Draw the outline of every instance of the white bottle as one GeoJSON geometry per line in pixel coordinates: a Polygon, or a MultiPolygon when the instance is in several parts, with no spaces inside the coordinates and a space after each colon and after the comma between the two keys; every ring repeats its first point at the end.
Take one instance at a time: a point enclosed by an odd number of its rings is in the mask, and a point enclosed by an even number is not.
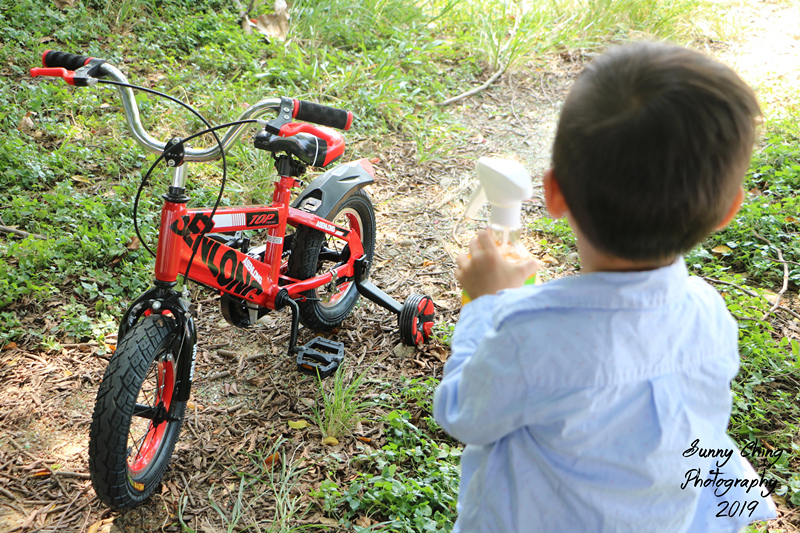
{"type": "MultiPolygon", "coordinates": [[[[490,203],[489,227],[502,256],[512,262],[525,262],[533,257],[520,241],[522,202],[532,196],[532,188],[530,175],[521,164],[516,161],[498,158],[480,157],[476,166],[479,186],[468,204],[465,214],[465,219],[470,219],[485,202],[490,203]]],[[[536,274],[526,280],[525,285],[539,283],[536,274]]],[[[462,290],[462,305],[468,303],[471,298],[462,290]]]]}

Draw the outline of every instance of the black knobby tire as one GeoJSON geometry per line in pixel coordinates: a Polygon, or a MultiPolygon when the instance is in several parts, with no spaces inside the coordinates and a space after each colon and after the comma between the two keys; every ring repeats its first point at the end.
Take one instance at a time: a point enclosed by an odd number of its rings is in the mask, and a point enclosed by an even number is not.
{"type": "Polygon", "coordinates": [[[159,484],[168,464],[181,428],[187,402],[177,401],[178,349],[174,342],[178,333],[175,320],[170,316],[152,315],[143,318],[129,330],[113,355],[99,388],[91,425],[89,447],[89,467],[93,486],[99,498],[113,509],[129,509],[144,502],[159,484]],[[145,416],[135,416],[134,412],[144,412],[145,416]],[[149,411],[143,410],[144,406],[152,407],[149,411]]]}
{"type": "MultiPolygon", "coordinates": [[[[287,275],[295,279],[304,280],[329,271],[345,260],[349,255],[349,251],[342,240],[336,239],[318,230],[305,226],[299,226],[294,235],[288,264],[287,275]],[[321,253],[325,248],[338,251],[341,255],[341,262],[327,260],[321,253]]],[[[350,313],[359,297],[353,278],[342,278],[336,280],[334,291],[329,291],[327,285],[303,293],[307,300],[298,302],[300,313],[300,320],[304,326],[316,331],[327,330],[339,326],[350,313]]],[[[340,226],[347,227],[359,234],[367,260],[371,262],[375,243],[375,218],[373,206],[365,191],[359,190],[344,201],[337,211],[327,218],[340,226]]]]}

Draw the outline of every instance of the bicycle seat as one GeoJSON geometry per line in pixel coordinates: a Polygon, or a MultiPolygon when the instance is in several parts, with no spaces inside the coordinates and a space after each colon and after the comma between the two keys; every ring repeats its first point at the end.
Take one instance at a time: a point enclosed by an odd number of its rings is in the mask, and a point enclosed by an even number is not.
{"type": "Polygon", "coordinates": [[[282,126],[277,135],[264,130],[256,134],[253,145],[258,149],[269,151],[273,153],[284,152],[293,155],[306,164],[317,167],[324,167],[340,158],[344,151],[345,144],[343,136],[339,133],[329,128],[303,123],[292,122],[282,126]]]}

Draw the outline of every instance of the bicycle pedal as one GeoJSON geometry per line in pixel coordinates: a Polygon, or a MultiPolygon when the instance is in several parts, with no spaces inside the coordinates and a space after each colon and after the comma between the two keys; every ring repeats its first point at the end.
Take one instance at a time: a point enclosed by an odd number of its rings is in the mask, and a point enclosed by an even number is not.
{"type": "Polygon", "coordinates": [[[344,358],[344,344],[340,342],[334,341],[320,337],[316,337],[304,345],[296,348],[297,352],[297,360],[298,370],[303,373],[311,375],[318,375],[322,378],[326,378],[335,372],[344,358]]]}

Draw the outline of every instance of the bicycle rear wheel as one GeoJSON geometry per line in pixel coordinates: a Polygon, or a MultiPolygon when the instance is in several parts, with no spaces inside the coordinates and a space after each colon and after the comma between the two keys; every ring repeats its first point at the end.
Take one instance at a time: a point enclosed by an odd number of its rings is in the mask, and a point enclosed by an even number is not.
{"type": "MultiPolygon", "coordinates": [[[[326,233],[306,226],[299,226],[294,235],[288,265],[288,276],[300,280],[304,280],[329,271],[350,259],[349,245],[341,246],[343,241],[329,237],[326,233]]],[[[298,302],[301,322],[307,327],[316,331],[338,327],[350,313],[360,297],[353,279],[343,277],[330,284],[303,293],[307,300],[298,302]]],[[[358,190],[345,200],[336,212],[328,218],[336,224],[348,228],[359,235],[367,261],[371,261],[375,243],[375,218],[373,206],[365,191],[358,190]]]]}
{"type": "Polygon", "coordinates": [[[99,388],[91,425],[89,447],[89,467],[93,486],[99,498],[113,509],[129,509],[144,502],[159,484],[168,464],[182,425],[186,402],[177,401],[178,358],[177,327],[174,319],[167,315],[152,315],[143,318],[128,331],[111,360],[99,388]]]}

